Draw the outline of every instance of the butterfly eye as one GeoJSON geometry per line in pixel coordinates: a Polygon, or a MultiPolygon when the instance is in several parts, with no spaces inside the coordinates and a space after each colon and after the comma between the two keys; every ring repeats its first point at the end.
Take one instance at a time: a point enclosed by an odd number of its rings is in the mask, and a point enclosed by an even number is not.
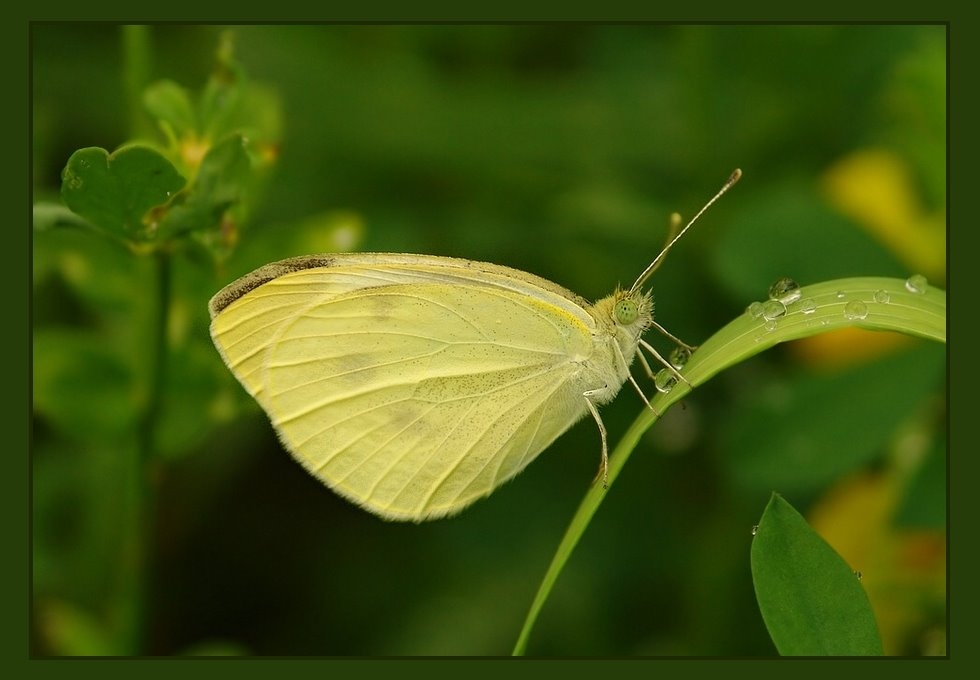
{"type": "Polygon", "coordinates": [[[629,325],[635,322],[638,316],[638,309],[636,303],[630,299],[623,299],[616,302],[614,309],[614,314],[616,322],[623,325],[629,325]]]}

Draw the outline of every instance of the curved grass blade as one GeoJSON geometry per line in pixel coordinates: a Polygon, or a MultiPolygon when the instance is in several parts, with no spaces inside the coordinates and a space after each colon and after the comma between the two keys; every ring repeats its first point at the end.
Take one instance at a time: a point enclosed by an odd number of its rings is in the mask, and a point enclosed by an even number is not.
{"type": "Polygon", "coordinates": [[[946,343],[946,291],[929,286],[915,278],[907,280],[876,277],[858,277],[824,282],[801,288],[799,299],[785,306],[785,312],[771,318],[743,313],[704,342],[691,357],[682,372],[688,382],[677,382],[669,392],[657,394],[651,401],[652,409],[645,409],[633,423],[609,457],[608,486],[595,485],[587,492],[558,547],[532,603],[513,651],[514,656],[524,654],[535,621],[561,571],[609,489],[619,474],[642,435],[665,410],[688,394],[693,387],[702,384],[721,371],[779,343],[850,327],[879,331],[894,331],[946,343]]]}

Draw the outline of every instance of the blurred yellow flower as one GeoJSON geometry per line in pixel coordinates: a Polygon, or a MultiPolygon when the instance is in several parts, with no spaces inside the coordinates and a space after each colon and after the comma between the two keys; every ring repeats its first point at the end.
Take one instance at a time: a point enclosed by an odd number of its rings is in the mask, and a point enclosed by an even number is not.
{"type": "Polygon", "coordinates": [[[815,504],[808,514],[810,525],[859,573],[874,610],[886,655],[945,654],[945,631],[942,625],[945,615],[946,581],[946,542],[943,532],[896,527],[893,520],[904,486],[904,476],[894,469],[874,472],[862,472],[840,482],[815,504]]]}
{"type": "Polygon", "coordinates": [[[923,205],[907,163],[894,152],[878,149],[866,149],[854,153],[840,160],[827,171],[823,180],[823,188],[830,204],[866,229],[898,256],[909,268],[909,274],[922,274],[932,281],[944,281],[946,256],[945,223],[945,211],[929,214],[923,205]]]}

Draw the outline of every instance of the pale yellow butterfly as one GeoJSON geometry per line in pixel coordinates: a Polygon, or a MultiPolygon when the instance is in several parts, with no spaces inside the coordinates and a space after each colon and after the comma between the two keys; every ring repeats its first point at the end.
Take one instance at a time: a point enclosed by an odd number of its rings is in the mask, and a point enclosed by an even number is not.
{"type": "MultiPolygon", "coordinates": [[[[652,295],[640,289],[673,244],[741,176],[737,169],[725,185],[668,244],[628,290],[618,290],[594,304],[546,279],[499,265],[438,256],[372,253],[309,255],[268,264],[223,288],[210,300],[211,336],[225,363],[268,415],[286,449],[315,476],[338,493],[385,519],[422,521],[454,514],[513,477],[578,420],[591,413],[598,425],[602,444],[602,478],[607,464],[606,432],[597,408],[613,399],[627,379],[643,394],[628,370],[641,346],[670,366],[641,336],[651,325],[666,333],[653,319],[652,295]]],[[[641,364],[653,375],[641,353],[641,364]]]]}

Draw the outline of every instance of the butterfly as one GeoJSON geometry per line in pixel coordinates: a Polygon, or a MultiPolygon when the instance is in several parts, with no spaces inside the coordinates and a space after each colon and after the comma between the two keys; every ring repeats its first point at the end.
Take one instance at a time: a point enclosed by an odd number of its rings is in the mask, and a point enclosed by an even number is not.
{"type": "Polygon", "coordinates": [[[500,265],[440,256],[384,253],[349,253],[300,256],[268,264],[222,288],[209,302],[211,338],[227,366],[268,415],[284,447],[311,473],[340,495],[385,519],[419,521],[454,515],[516,475],[577,421],[590,414],[598,425],[603,450],[599,477],[604,479],[607,462],[607,436],[598,408],[611,401],[628,380],[649,404],[629,370],[637,355],[649,375],[654,374],[638,348],[642,347],[677,373],[641,335],[652,326],[683,345],[653,320],[653,299],[642,287],[669,249],[710,205],[741,177],[737,169],[727,183],[668,244],[633,284],[594,303],[542,277],[500,265]]]}

